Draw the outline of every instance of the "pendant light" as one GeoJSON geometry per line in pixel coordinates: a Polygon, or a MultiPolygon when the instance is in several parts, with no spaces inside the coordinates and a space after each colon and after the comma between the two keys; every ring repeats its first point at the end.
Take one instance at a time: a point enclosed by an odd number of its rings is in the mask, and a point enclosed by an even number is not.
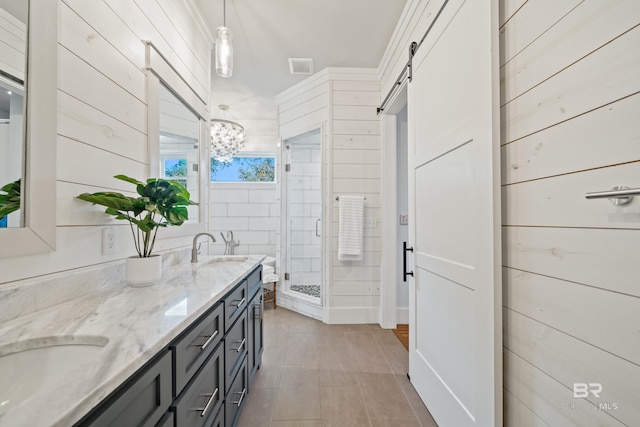
{"type": "Polygon", "coordinates": [[[222,77],[231,77],[233,72],[233,56],[232,35],[230,30],[226,26],[226,0],[223,0],[223,26],[216,28],[215,53],[215,65],[217,74],[222,77]]]}

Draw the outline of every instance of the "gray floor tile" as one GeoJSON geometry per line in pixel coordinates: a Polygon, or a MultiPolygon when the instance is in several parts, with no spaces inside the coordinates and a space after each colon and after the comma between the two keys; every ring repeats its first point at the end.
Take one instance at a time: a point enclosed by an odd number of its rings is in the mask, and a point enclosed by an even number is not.
{"type": "Polygon", "coordinates": [[[265,347],[262,364],[251,387],[240,421],[240,426],[307,427],[375,427],[379,426],[402,427],[438,427],[406,377],[408,366],[408,354],[391,331],[381,329],[378,325],[327,325],[282,308],[276,310],[265,308],[265,347]]]}

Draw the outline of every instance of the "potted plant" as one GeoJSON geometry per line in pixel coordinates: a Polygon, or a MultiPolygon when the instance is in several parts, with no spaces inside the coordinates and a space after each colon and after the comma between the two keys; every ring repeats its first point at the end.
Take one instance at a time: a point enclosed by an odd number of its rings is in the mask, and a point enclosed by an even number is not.
{"type": "Polygon", "coordinates": [[[88,202],[106,207],[105,213],[113,216],[117,219],[128,221],[131,228],[135,247],[138,255],[126,259],[126,275],[128,283],[135,286],[148,285],[160,279],[162,272],[161,256],[152,254],[159,227],[178,226],[188,219],[188,211],[187,206],[198,204],[190,200],[190,195],[186,188],[176,181],[154,178],[150,178],[145,183],[124,175],[117,175],[113,178],[135,184],[138,197],[127,196],[116,192],[99,192],[91,194],[87,193],[80,194],[77,198],[88,202]]]}
{"type": "Polygon", "coordinates": [[[21,180],[19,179],[15,181],[7,184],[0,188],[0,191],[5,193],[0,195],[0,221],[3,221],[5,217],[11,213],[16,211],[20,209],[21,197],[21,180]]]}

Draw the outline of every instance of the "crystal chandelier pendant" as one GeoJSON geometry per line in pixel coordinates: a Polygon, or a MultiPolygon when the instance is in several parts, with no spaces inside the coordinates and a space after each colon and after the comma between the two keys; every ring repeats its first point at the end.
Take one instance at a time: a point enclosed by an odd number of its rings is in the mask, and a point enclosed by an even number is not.
{"type": "MultiPolygon", "coordinates": [[[[224,119],[211,119],[211,154],[213,158],[219,161],[228,163],[232,161],[234,155],[241,151],[245,144],[246,138],[244,127],[235,122],[224,119]]],[[[224,113],[230,108],[225,105],[218,106],[224,113]]]]}

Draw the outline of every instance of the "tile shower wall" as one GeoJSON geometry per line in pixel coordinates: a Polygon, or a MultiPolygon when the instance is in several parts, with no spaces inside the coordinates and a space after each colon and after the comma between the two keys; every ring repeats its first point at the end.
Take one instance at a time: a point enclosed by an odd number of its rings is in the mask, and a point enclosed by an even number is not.
{"type": "Polygon", "coordinates": [[[279,225],[279,212],[276,206],[276,183],[211,183],[209,230],[216,238],[217,242],[210,246],[213,254],[224,254],[225,245],[220,233],[224,233],[226,238],[226,231],[233,231],[235,240],[240,243],[234,250],[234,254],[264,254],[275,257],[279,225]]]}
{"type": "Polygon", "coordinates": [[[290,238],[292,285],[321,285],[321,237],[317,237],[316,230],[320,231],[321,224],[315,225],[322,218],[321,167],[321,147],[296,147],[293,143],[291,157],[291,170],[288,177],[289,182],[290,238]]]}

